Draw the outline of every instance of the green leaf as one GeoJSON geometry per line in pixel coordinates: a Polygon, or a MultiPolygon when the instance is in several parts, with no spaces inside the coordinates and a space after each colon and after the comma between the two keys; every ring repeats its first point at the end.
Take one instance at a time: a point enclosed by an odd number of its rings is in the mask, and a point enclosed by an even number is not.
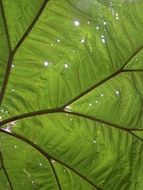
{"type": "Polygon", "coordinates": [[[143,25],[143,2],[139,0],[115,0],[111,1],[93,0],[40,0],[36,1],[0,0],[0,114],[0,189],[20,190],[31,190],[35,189],[42,190],[114,190],[142,190],[143,167],[142,145],[143,139],[143,35],[142,31],[143,25]]]}

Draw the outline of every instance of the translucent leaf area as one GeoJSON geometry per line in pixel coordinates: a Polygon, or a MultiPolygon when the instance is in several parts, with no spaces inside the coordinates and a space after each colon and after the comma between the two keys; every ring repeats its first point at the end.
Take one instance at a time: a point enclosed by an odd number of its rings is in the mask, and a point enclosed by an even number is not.
{"type": "Polygon", "coordinates": [[[143,0],[137,0],[25,0],[0,0],[0,190],[115,190],[142,190],[143,186],[143,72],[143,0]]]}

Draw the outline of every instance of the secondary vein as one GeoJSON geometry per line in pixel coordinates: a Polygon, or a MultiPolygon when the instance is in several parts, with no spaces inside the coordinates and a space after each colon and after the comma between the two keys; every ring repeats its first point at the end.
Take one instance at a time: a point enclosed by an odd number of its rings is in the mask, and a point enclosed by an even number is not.
{"type": "Polygon", "coordinates": [[[3,157],[2,152],[0,152],[0,158],[2,166],[2,168],[4,172],[8,182],[11,189],[11,190],[15,190],[14,189],[12,185],[12,183],[8,174],[5,167],[3,157]]]}

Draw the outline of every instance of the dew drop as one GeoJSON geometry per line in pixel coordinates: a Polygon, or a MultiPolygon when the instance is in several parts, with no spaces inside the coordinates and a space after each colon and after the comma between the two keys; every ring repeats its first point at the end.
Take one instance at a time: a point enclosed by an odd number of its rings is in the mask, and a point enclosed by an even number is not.
{"type": "Polygon", "coordinates": [[[48,66],[49,63],[46,61],[44,61],[44,65],[47,66],[48,66]]]}
{"type": "Polygon", "coordinates": [[[119,95],[119,91],[116,91],[116,94],[119,95]]]}
{"type": "Polygon", "coordinates": [[[60,43],[62,41],[59,39],[57,39],[57,42],[60,43]]]}
{"type": "Polygon", "coordinates": [[[54,163],[55,163],[55,160],[52,159],[51,162],[54,163]]]}
{"type": "Polygon", "coordinates": [[[40,161],[39,166],[42,167],[42,163],[40,161]]]}
{"type": "Polygon", "coordinates": [[[64,64],[65,68],[68,68],[68,65],[66,64],[64,64]]]}
{"type": "Polygon", "coordinates": [[[110,9],[112,10],[112,15],[115,15],[115,10],[114,9],[110,9]]]}
{"type": "Polygon", "coordinates": [[[71,112],[72,111],[72,107],[70,106],[66,106],[64,110],[68,112],[71,112]]]}
{"type": "Polygon", "coordinates": [[[113,6],[113,2],[111,0],[110,2],[110,6],[113,6]]]}
{"type": "Polygon", "coordinates": [[[85,39],[83,39],[82,38],[81,43],[84,43],[85,41],[85,39]]]}
{"type": "Polygon", "coordinates": [[[96,142],[96,140],[93,140],[94,145],[96,142]]]}
{"type": "Polygon", "coordinates": [[[75,26],[79,26],[80,24],[81,23],[77,20],[74,21],[75,26]]]}
{"type": "Polygon", "coordinates": [[[105,45],[105,39],[102,38],[101,40],[103,44],[104,43],[105,45]]]}

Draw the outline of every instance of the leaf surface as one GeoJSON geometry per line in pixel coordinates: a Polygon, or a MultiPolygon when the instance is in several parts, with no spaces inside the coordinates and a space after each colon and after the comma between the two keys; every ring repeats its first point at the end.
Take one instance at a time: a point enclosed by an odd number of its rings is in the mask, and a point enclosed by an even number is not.
{"type": "Polygon", "coordinates": [[[40,0],[36,1],[0,0],[0,84],[1,88],[0,99],[0,127],[0,189],[20,190],[30,190],[34,189],[43,190],[99,190],[97,189],[108,190],[114,189],[119,190],[141,190],[143,184],[142,180],[143,176],[142,168],[143,114],[143,29],[143,17],[142,12],[143,4],[141,0],[116,0],[111,1],[93,0],[40,0]]]}

